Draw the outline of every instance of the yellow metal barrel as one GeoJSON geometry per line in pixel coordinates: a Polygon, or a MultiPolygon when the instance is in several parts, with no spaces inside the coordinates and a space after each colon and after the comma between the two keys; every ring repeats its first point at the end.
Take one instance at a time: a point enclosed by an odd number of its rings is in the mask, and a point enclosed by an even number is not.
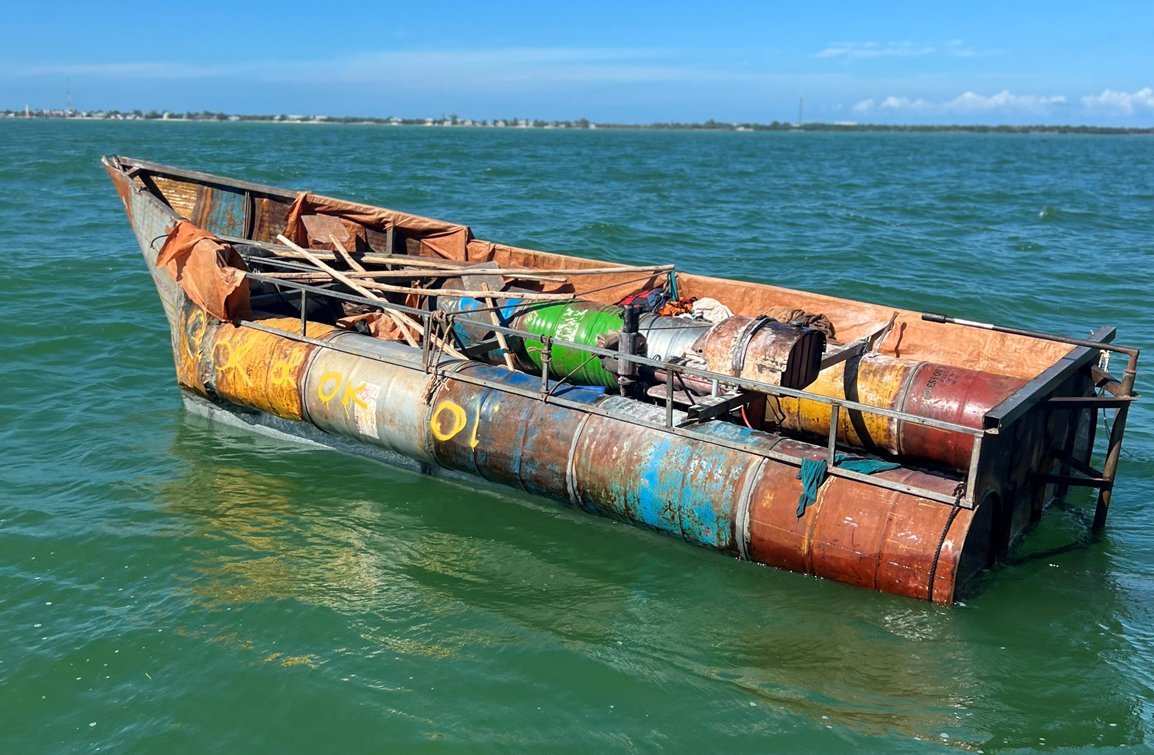
{"type": "MultiPolygon", "coordinates": [[[[308,357],[315,348],[312,344],[229,323],[221,323],[216,332],[211,354],[214,374],[212,384],[217,395],[234,403],[262,410],[283,418],[297,420],[303,419],[301,399],[301,384],[308,357]]],[[[270,318],[260,322],[267,327],[299,333],[301,320],[294,318],[270,318]]],[[[313,338],[321,338],[336,330],[331,325],[309,322],[306,335],[313,338]]]]}

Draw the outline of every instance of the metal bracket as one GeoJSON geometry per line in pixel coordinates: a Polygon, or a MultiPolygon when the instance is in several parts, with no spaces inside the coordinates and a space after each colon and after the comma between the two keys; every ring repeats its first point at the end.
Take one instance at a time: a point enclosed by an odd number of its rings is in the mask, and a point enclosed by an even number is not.
{"type": "Polygon", "coordinates": [[[687,417],[698,421],[702,421],[724,416],[735,410],[759,400],[765,399],[763,395],[750,392],[737,391],[723,394],[716,397],[707,397],[699,399],[697,403],[689,407],[687,411],[687,417]]]}

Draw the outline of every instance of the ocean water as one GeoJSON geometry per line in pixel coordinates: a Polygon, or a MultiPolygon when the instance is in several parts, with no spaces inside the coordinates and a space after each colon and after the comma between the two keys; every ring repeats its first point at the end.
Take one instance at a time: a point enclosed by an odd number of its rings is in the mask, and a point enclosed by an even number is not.
{"type": "Polygon", "coordinates": [[[186,415],[176,389],[164,317],[118,200],[97,159],[113,152],[470,223],[480,238],[625,262],[675,261],[685,270],[755,280],[1070,335],[1116,324],[1123,343],[1154,347],[1154,143],[1147,138],[1038,135],[748,133],[474,130],[315,125],[0,121],[0,333],[0,752],[370,752],[428,750],[623,752],[909,752],[1152,751],[1154,741],[1154,410],[1148,401],[1133,408],[1110,521],[1101,538],[1086,537],[1093,504],[1084,497],[1055,508],[963,606],[933,606],[740,562],[520,494],[428,479],[369,461],[269,440],[186,415]]]}

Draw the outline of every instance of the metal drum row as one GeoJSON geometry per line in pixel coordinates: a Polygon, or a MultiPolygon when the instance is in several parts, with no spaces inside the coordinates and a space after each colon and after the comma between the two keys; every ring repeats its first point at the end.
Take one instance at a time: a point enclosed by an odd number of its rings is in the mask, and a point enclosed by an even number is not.
{"type": "MultiPolygon", "coordinates": [[[[317,333],[326,347],[225,323],[202,331],[192,322],[194,338],[182,337],[188,358],[179,372],[185,387],[222,401],[306,422],[331,433],[381,447],[430,466],[455,470],[572,504],[584,510],[664,532],[688,542],[761,563],[828,578],[871,589],[939,601],[952,601],[959,573],[968,573],[961,557],[974,512],[840,477],[830,477],[801,517],[796,512],[801,489],[797,466],[756,453],[770,451],[796,458],[823,458],[823,447],[725,423],[704,423],[689,437],[663,429],[664,409],[586,387],[564,386],[555,393],[558,403],[538,399],[539,377],[474,362],[443,362],[439,375],[422,370],[420,351],[353,333],[317,333]],[[717,443],[744,443],[753,453],[717,443]]],[[[941,492],[952,490],[951,480],[905,469],[879,473],[885,478],[941,492]]],[[[298,320],[268,320],[266,325],[291,331],[298,320]]]]}

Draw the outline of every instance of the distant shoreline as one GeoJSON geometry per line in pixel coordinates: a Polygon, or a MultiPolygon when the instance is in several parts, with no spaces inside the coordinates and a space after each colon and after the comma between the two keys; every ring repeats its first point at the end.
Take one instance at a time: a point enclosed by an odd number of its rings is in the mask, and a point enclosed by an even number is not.
{"type": "Polygon", "coordinates": [[[700,123],[665,122],[642,124],[594,122],[587,119],[567,120],[550,120],[517,118],[484,120],[466,119],[455,116],[436,118],[419,118],[301,115],[265,115],[231,114],[204,111],[196,113],[173,113],[166,111],[88,111],[28,109],[24,110],[0,110],[0,119],[37,119],[202,122],[251,122],[305,124],[330,124],[472,128],[608,130],[724,131],[745,132],[769,131],[846,132],[949,132],[972,133],[1154,135],[1154,127],[1132,127],[1049,125],[970,125],[960,124],[922,125],[843,122],[826,123],[818,122],[799,124],[776,121],[765,123],[722,122],[711,119],[700,123]]]}

